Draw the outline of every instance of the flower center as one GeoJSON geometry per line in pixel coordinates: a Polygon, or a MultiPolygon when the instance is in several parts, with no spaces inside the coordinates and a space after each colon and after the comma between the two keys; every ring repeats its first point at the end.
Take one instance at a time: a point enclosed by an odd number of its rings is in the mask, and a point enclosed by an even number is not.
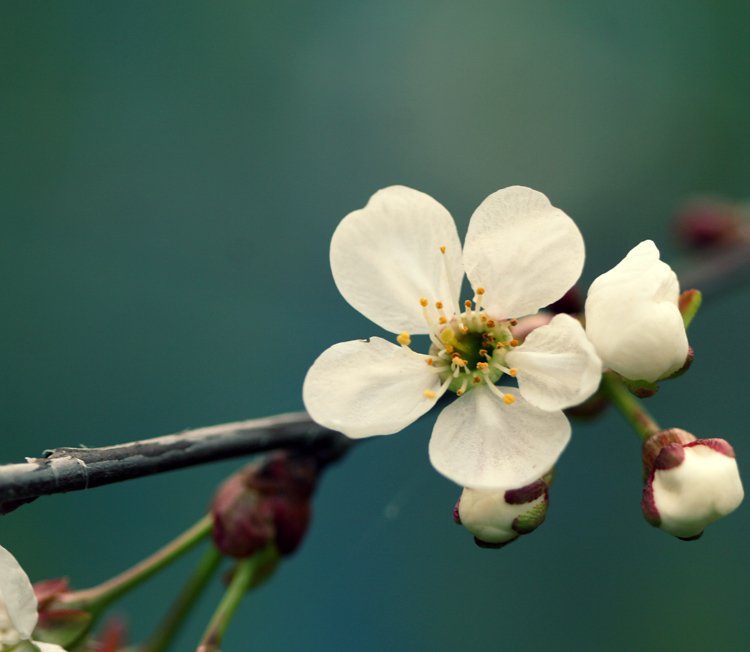
{"type": "Polygon", "coordinates": [[[511,321],[497,322],[489,318],[481,309],[481,297],[484,291],[479,287],[473,308],[471,300],[464,303],[466,310],[441,324],[435,333],[431,335],[432,345],[429,352],[428,364],[432,364],[443,381],[449,383],[448,388],[460,395],[482,383],[486,384],[508,404],[513,402],[513,396],[501,392],[494,385],[505,373],[515,377],[516,371],[505,366],[505,358],[509,348],[518,344],[510,332],[511,321]]]}
{"type": "MultiPolygon", "coordinates": [[[[464,301],[464,312],[457,304],[450,318],[441,299],[432,304],[424,297],[419,300],[432,344],[427,356],[421,356],[439,376],[442,382],[442,390],[449,389],[460,396],[474,387],[484,384],[508,406],[516,400],[514,396],[503,392],[494,384],[505,374],[515,378],[518,369],[506,367],[505,359],[509,349],[519,345],[519,341],[512,335],[511,328],[517,324],[516,320],[495,320],[489,317],[482,307],[482,299],[486,290],[480,286],[475,292],[474,299],[464,301]]],[[[408,332],[402,332],[396,339],[401,346],[410,350],[411,338],[408,332]]],[[[431,399],[437,398],[437,392],[426,388],[424,396],[431,399]]],[[[452,296],[456,296],[450,282],[450,274],[446,266],[445,273],[452,296]]],[[[440,250],[444,262],[445,247],[441,245],[440,250]]]]}

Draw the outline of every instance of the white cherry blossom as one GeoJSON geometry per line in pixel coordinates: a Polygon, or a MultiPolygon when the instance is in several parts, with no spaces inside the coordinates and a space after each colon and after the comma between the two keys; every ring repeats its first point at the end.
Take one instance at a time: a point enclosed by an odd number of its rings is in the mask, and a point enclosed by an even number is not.
{"type": "Polygon", "coordinates": [[[453,219],[446,209],[426,193],[396,185],[376,192],[364,208],[348,214],[338,226],[331,241],[330,258],[334,280],[345,300],[384,330],[397,334],[398,346],[378,337],[335,344],[319,356],[304,379],[303,398],[307,409],[316,422],[356,438],[397,433],[432,408],[443,394],[451,390],[460,398],[446,407],[438,417],[430,443],[430,458],[436,469],[463,487],[488,489],[523,485],[538,478],[551,468],[570,439],[570,426],[561,409],[581,403],[597,389],[602,365],[578,321],[560,314],[520,342],[514,335],[515,318],[534,313],[560,298],[579,277],[584,261],[583,238],[573,221],[539,192],[519,186],[499,190],[486,198],[471,217],[463,253],[453,219]],[[411,349],[411,335],[428,335],[431,344],[426,356],[411,349]],[[458,303],[464,272],[473,288],[473,300],[458,303]],[[495,385],[505,376],[517,379],[518,387],[495,385]]]}
{"type": "Polygon", "coordinates": [[[628,379],[653,382],[678,370],[685,364],[688,353],[688,342],[683,321],[678,305],[680,291],[677,276],[667,264],[661,261],[659,251],[653,241],[647,240],[633,248],[619,264],[596,279],[589,289],[585,307],[586,332],[605,365],[628,379]]]}
{"type": "Polygon", "coordinates": [[[33,641],[31,637],[38,620],[37,601],[30,580],[13,555],[0,545],[0,651],[16,649],[19,644],[25,643],[27,648],[35,649],[41,652],[66,652],[63,648],[55,644],[33,641]]]}

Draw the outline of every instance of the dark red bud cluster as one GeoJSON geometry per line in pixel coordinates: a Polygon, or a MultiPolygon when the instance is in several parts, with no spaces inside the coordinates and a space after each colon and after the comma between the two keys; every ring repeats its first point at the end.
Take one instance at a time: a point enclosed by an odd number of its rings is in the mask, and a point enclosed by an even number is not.
{"type": "Polygon", "coordinates": [[[280,554],[285,555],[292,553],[298,546],[305,535],[311,516],[311,498],[317,479],[317,465],[314,460],[304,457],[294,457],[285,452],[279,452],[264,458],[244,468],[230,477],[219,489],[212,504],[213,528],[213,538],[218,548],[226,555],[238,558],[248,557],[262,550],[270,543],[274,543],[280,554]]]}

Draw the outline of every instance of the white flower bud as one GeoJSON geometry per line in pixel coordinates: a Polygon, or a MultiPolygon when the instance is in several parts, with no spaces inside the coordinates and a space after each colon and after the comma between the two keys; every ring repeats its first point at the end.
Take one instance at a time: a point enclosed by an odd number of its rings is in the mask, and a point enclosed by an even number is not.
{"type": "Polygon", "coordinates": [[[670,267],[659,259],[659,251],[651,239],[634,247],[617,266],[597,278],[589,289],[585,309],[587,334],[604,364],[628,379],[653,382],[678,370],[684,365],[688,354],[688,343],[682,316],[678,308],[679,288],[677,277],[670,267]]]}
{"type": "Polygon", "coordinates": [[[669,442],[670,433],[676,433],[671,442],[663,446],[649,465],[648,455],[644,455],[648,473],[643,493],[642,506],[644,515],[649,522],[670,534],[682,539],[694,539],[700,536],[706,526],[735,510],[743,500],[744,493],[733,449],[727,442],[721,439],[698,439],[686,442],[689,433],[676,429],[655,435],[669,442]]]}
{"type": "Polygon", "coordinates": [[[514,490],[484,490],[464,489],[454,513],[455,519],[474,535],[476,543],[483,547],[500,547],[535,529],[544,521],[548,503],[548,485],[543,479],[522,488],[514,490]]]}

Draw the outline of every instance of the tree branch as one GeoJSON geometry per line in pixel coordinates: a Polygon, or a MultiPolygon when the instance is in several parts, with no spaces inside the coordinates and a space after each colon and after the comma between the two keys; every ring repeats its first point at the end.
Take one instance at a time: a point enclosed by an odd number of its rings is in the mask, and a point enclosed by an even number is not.
{"type": "MultiPolygon", "coordinates": [[[[356,441],[314,423],[306,413],[300,412],[214,426],[113,446],[98,448],[56,448],[45,452],[44,458],[28,458],[25,463],[0,465],[0,514],[6,514],[40,496],[85,489],[195,465],[284,448],[313,456],[322,467],[342,456],[356,441]]],[[[709,252],[681,270],[680,278],[682,289],[694,287],[701,290],[706,298],[731,289],[750,272],[750,235],[746,229],[734,245],[709,252]]]]}
{"type": "Polygon", "coordinates": [[[314,457],[321,467],[338,459],[345,454],[354,441],[336,432],[315,424],[305,412],[299,412],[213,426],[112,446],[96,448],[56,448],[45,452],[44,457],[27,459],[26,463],[0,465],[0,514],[6,514],[40,496],[86,489],[195,465],[284,448],[314,457]]]}

